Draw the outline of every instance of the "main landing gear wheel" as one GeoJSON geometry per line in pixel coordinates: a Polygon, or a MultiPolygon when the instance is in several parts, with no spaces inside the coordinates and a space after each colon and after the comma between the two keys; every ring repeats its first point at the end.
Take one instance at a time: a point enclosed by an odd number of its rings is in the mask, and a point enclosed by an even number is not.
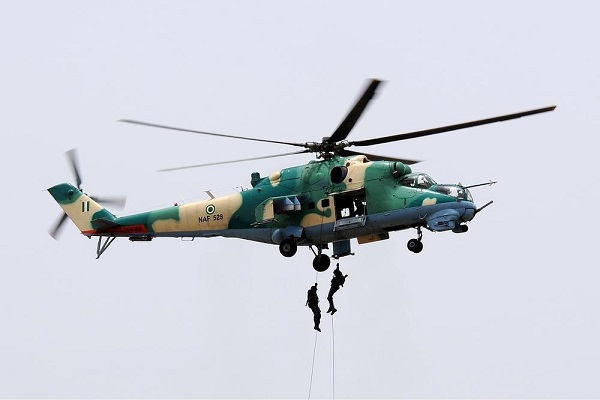
{"type": "Polygon", "coordinates": [[[325,254],[321,254],[314,257],[313,261],[313,265],[314,269],[318,272],[324,272],[329,268],[330,264],[330,257],[325,254]]]}
{"type": "Polygon", "coordinates": [[[423,248],[423,244],[420,240],[416,239],[410,239],[407,244],[407,248],[411,251],[415,253],[417,253],[421,252],[423,248]]]}
{"type": "Polygon", "coordinates": [[[297,245],[292,239],[288,238],[283,240],[281,244],[279,246],[280,253],[285,257],[291,257],[295,255],[297,251],[297,245]]]}

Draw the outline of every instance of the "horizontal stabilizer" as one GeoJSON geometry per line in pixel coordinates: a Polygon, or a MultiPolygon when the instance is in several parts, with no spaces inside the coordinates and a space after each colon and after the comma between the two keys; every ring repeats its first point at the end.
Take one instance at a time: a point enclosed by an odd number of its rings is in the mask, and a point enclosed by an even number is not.
{"type": "Polygon", "coordinates": [[[96,227],[96,229],[105,229],[119,227],[122,225],[120,224],[115,222],[107,219],[105,218],[99,218],[91,221],[92,225],[96,227]]]}

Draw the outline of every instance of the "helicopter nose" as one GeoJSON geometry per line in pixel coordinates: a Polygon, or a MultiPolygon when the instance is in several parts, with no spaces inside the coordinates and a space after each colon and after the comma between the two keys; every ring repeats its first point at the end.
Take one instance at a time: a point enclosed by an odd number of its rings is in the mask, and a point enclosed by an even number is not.
{"type": "Polygon", "coordinates": [[[475,214],[475,210],[476,208],[474,204],[473,203],[473,208],[466,208],[462,216],[462,219],[465,221],[469,221],[473,219],[475,214]]]}
{"type": "Polygon", "coordinates": [[[471,221],[474,217],[476,213],[476,207],[474,203],[470,202],[469,201],[468,205],[463,203],[465,207],[462,212],[459,219],[455,222],[457,222],[453,228],[452,231],[456,233],[463,233],[468,231],[468,227],[466,222],[471,221]]]}

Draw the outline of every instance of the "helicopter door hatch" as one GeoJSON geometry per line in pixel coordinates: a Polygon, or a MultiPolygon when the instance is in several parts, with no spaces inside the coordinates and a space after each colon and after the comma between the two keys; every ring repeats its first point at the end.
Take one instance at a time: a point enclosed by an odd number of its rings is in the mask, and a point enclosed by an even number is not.
{"type": "Polygon", "coordinates": [[[337,259],[341,257],[347,256],[350,255],[354,255],[351,251],[351,244],[349,239],[345,239],[347,240],[337,241],[339,242],[333,242],[333,257],[337,259]]]}
{"type": "Polygon", "coordinates": [[[365,225],[367,217],[367,208],[364,190],[360,190],[341,193],[334,195],[336,221],[334,227],[334,231],[344,230],[361,227],[365,225]]]}

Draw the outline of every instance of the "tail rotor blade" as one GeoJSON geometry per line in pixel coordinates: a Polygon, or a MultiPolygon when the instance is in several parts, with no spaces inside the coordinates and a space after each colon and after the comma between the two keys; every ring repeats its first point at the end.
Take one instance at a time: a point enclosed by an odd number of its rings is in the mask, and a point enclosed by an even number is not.
{"type": "Polygon", "coordinates": [[[109,204],[119,208],[124,208],[126,204],[126,197],[122,196],[110,197],[106,197],[90,196],[93,200],[99,203],[105,204],[109,204]]]}
{"type": "Polygon", "coordinates": [[[77,186],[80,190],[82,181],[80,172],[78,159],[77,150],[78,149],[74,148],[65,153],[70,163],[71,169],[73,173],[76,183],[77,186]]]}
{"type": "Polygon", "coordinates": [[[67,214],[64,212],[61,216],[49,231],[50,236],[51,236],[56,240],[58,240],[58,235],[63,225],[67,218],[67,214]]]}

